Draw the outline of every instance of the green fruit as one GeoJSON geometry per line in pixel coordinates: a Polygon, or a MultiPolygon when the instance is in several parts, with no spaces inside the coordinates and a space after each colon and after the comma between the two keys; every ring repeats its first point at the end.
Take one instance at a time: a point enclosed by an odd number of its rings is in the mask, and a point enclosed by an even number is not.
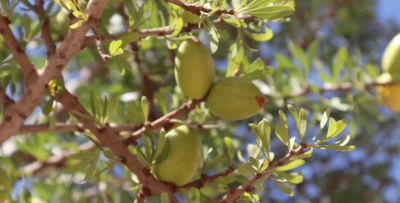
{"type": "Polygon", "coordinates": [[[190,23],[194,23],[196,24],[200,22],[201,20],[199,16],[188,11],[184,11],[182,15],[183,16],[181,16],[184,21],[185,22],[190,23]]]}
{"type": "Polygon", "coordinates": [[[169,154],[167,156],[162,162],[158,163],[154,166],[154,170],[155,174],[159,180],[166,182],[174,183],[177,186],[182,186],[189,182],[192,179],[196,172],[201,160],[201,142],[197,133],[197,132],[184,125],[182,125],[167,133],[166,136],[171,142],[171,146],[169,154]]]}
{"type": "Polygon", "coordinates": [[[393,75],[399,75],[400,73],[400,34],[397,34],[389,43],[384,52],[382,60],[382,67],[384,71],[389,73],[393,75]]]}
{"type": "Polygon", "coordinates": [[[215,76],[215,70],[213,58],[209,50],[205,46],[205,45],[196,39],[188,38],[187,40],[181,43],[178,49],[176,58],[175,59],[175,78],[177,83],[181,89],[184,94],[188,97],[192,99],[201,99],[206,95],[210,88],[214,80],[215,76]]]}
{"type": "Polygon", "coordinates": [[[246,79],[239,77],[228,77],[226,78],[222,78],[216,81],[211,88],[209,95],[207,98],[207,105],[211,113],[225,120],[240,120],[249,118],[257,114],[259,110],[264,107],[265,98],[258,88],[250,81],[246,79]]]}

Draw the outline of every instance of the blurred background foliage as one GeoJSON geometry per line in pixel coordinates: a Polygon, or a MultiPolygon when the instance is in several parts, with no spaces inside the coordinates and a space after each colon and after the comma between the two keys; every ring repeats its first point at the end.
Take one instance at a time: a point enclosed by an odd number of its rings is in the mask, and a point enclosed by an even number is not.
{"type": "MultiPolygon", "coordinates": [[[[224,147],[223,136],[231,136],[237,149],[242,149],[242,155],[247,156],[247,143],[255,143],[248,123],[258,123],[263,117],[277,122],[279,109],[287,111],[286,104],[307,109],[310,121],[316,123],[324,110],[331,106],[333,119],[347,118],[348,124],[345,131],[352,136],[352,144],[358,147],[350,153],[314,149],[314,156],[295,171],[304,171],[304,182],[296,187],[294,197],[283,194],[271,180],[266,181],[261,202],[313,202],[317,203],[340,202],[354,203],[363,202],[400,202],[400,177],[399,136],[400,132],[399,115],[393,113],[377,99],[374,88],[365,88],[364,84],[370,83],[381,73],[380,62],[383,50],[389,41],[399,30],[400,14],[392,8],[400,8],[400,2],[393,0],[322,0],[318,1],[296,0],[296,11],[287,22],[269,22],[259,27],[263,31],[268,27],[273,30],[274,36],[270,41],[258,42],[247,37],[242,67],[247,66],[260,57],[265,64],[274,67],[274,72],[271,76],[261,77],[254,81],[270,100],[263,111],[253,118],[236,122],[221,121],[210,115],[204,105],[179,118],[189,123],[218,124],[220,128],[200,131],[203,144],[210,148],[214,148],[213,157],[223,153],[224,147]],[[320,90],[349,83],[354,87],[341,91],[323,91],[320,95],[320,90]]],[[[128,54],[139,56],[128,59],[131,69],[121,73],[118,61],[113,58],[106,65],[102,63],[95,45],[91,45],[77,54],[63,72],[67,89],[79,96],[80,102],[90,109],[90,91],[97,95],[114,97],[118,101],[109,123],[141,123],[140,110],[129,104],[131,100],[136,100],[136,107],[140,105],[139,98],[145,94],[153,103],[149,119],[151,121],[176,108],[188,100],[177,87],[173,75],[173,61],[176,50],[170,50],[164,37],[150,37],[142,39],[138,47],[128,47],[128,54]]],[[[37,133],[16,136],[1,147],[0,166],[0,183],[12,186],[12,196],[17,202],[26,202],[30,196],[37,202],[96,202],[96,196],[100,194],[111,202],[133,202],[138,188],[130,172],[118,165],[81,185],[85,173],[70,175],[59,173],[65,164],[51,166],[34,177],[23,172],[35,160],[44,161],[52,155],[60,155],[67,149],[76,151],[79,145],[90,140],[78,133],[37,133]],[[1,178],[1,173],[7,173],[11,179],[1,178]]],[[[239,31],[229,24],[216,27],[221,35],[218,51],[214,54],[218,77],[224,77],[227,72],[229,48],[236,40],[239,31]]],[[[136,5],[147,4],[142,20],[136,30],[161,27],[164,21],[169,23],[168,11],[160,0],[147,1],[135,1],[136,5]]],[[[23,76],[11,60],[7,66],[0,66],[0,83],[15,100],[23,93],[23,76]]],[[[123,32],[127,29],[127,15],[121,3],[106,7],[102,21],[107,31],[112,34],[123,32]]],[[[12,28],[20,40],[24,38],[24,24],[22,17],[25,12],[31,20],[31,29],[37,26],[38,20],[35,14],[20,3],[11,15],[12,28]]],[[[45,62],[46,50],[38,34],[27,45],[27,53],[37,69],[41,68],[45,62]]],[[[218,193],[211,187],[205,187],[200,192],[196,189],[189,190],[191,197],[198,202],[213,202],[218,193]]],[[[53,38],[60,43],[65,33],[62,29],[63,23],[59,21],[61,13],[54,5],[54,15],[51,19],[53,38]]],[[[283,156],[287,149],[273,136],[271,146],[277,157],[283,156]]],[[[33,116],[29,117],[26,124],[47,122],[39,107],[33,116]]],[[[10,52],[4,43],[4,39],[0,36],[0,60],[6,59],[10,52]]],[[[60,106],[56,115],[57,122],[64,122],[71,119],[60,106]]],[[[208,34],[202,29],[192,32],[208,45],[208,34]]],[[[291,134],[296,134],[293,118],[289,116],[291,134]]],[[[225,169],[226,163],[222,162],[215,167],[215,172],[225,169]]],[[[309,127],[309,134],[314,134],[318,128],[309,127]]],[[[105,166],[99,161],[97,168],[101,170],[105,166]]],[[[159,198],[153,197],[148,202],[158,202],[159,198]]],[[[227,0],[228,5],[239,1],[227,0]]],[[[248,26],[257,27],[256,21],[248,26]]]]}

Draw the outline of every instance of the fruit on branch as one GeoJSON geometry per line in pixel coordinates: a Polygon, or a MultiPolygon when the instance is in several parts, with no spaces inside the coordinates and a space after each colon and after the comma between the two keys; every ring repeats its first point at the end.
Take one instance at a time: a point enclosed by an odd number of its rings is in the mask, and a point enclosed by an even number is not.
{"type": "MultiPolygon", "coordinates": [[[[393,83],[395,84],[382,85],[377,87],[377,92],[381,101],[393,112],[400,112],[400,99],[399,101],[400,95],[400,83],[393,83]]],[[[377,79],[379,83],[388,83],[392,81],[392,77],[390,73],[384,73],[377,79]]]]}
{"type": "Polygon", "coordinates": [[[212,114],[225,120],[240,120],[249,118],[257,114],[264,106],[266,99],[257,87],[252,82],[247,79],[240,77],[227,77],[218,79],[212,86],[206,102],[208,108],[212,114]]]}
{"type": "Polygon", "coordinates": [[[196,131],[192,130],[186,125],[181,125],[166,134],[166,138],[170,139],[171,147],[169,153],[165,159],[161,162],[155,164],[154,169],[155,174],[159,180],[166,182],[173,183],[177,186],[182,186],[189,182],[193,178],[200,163],[201,159],[201,142],[199,137],[196,131]]]}
{"type": "Polygon", "coordinates": [[[181,43],[177,51],[177,54],[175,58],[175,78],[177,83],[181,89],[184,94],[188,97],[192,99],[201,99],[206,95],[210,88],[214,80],[215,76],[215,70],[213,58],[210,51],[205,47],[205,45],[194,37],[190,37],[185,41],[181,43]]]}
{"type": "Polygon", "coordinates": [[[388,72],[392,75],[400,75],[400,34],[397,34],[389,43],[386,48],[383,55],[382,60],[382,67],[384,72],[388,72]]]}
{"type": "Polygon", "coordinates": [[[201,20],[199,16],[198,15],[191,13],[193,12],[187,11],[185,10],[182,14],[182,16],[181,16],[184,22],[188,23],[192,23],[196,24],[200,22],[201,20]]]}

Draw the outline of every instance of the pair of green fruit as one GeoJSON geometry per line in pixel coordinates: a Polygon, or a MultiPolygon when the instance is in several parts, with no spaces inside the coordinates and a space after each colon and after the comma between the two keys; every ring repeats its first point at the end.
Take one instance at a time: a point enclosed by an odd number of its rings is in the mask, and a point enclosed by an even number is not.
{"type": "Polygon", "coordinates": [[[250,81],[241,77],[232,77],[220,78],[215,81],[215,69],[213,57],[205,45],[193,37],[190,37],[179,46],[175,60],[175,78],[179,86],[184,94],[191,99],[202,99],[208,94],[206,102],[207,106],[211,113],[225,120],[240,120],[249,118],[257,114],[260,109],[264,107],[265,98],[258,88],[250,81]]]}
{"type": "MultiPolygon", "coordinates": [[[[400,34],[397,34],[389,43],[386,48],[383,54],[382,61],[382,68],[384,72],[378,79],[378,82],[382,83],[386,83],[392,81],[393,77],[400,77],[400,34]]],[[[385,105],[393,112],[400,112],[400,83],[394,83],[389,85],[377,86],[377,92],[380,98],[385,105]]]]}
{"type": "MultiPolygon", "coordinates": [[[[264,105],[265,98],[257,87],[249,80],[239,77],[231,77],[221,78],[215,81],[215,70],[213,58],[209,50],[200,42],[196,38],[192,37],[181,43],[178,49],[175,61],[175,78],[183,93],[188,97],[192,99],[201,99],[207,96],[206,103],[211,113],[225,120],[236,120],[245,119],[254,116],[264,105]]],[[[166,134],[166,138],[170,139],[171,145],[170,152],[164,160],[154,166],[154,172],[158,179],[165,182],[173,183],[177,186],[182,186],[189,182],[195,174],[201,162],[201,142],[196,131],[184,125],[176,126],[166,134]]]]}

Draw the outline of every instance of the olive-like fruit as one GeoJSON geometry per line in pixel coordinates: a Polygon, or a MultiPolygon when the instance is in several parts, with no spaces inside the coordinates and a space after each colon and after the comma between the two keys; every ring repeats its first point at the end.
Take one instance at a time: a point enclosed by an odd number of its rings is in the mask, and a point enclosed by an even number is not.
{"type": "Polygon", "coordinates": [[[193,12],[188,11],[184,11],[182,14],[182,16],[181,16],[184,21],[184,22],[197,24],[198,23],[201,21],[200,17],[198,15],[191,13],[193,12]]]}
{"type": "Polygon", "coordinates": [[[240,77],[227,77],[225,78],[221,78],[214,83],[207,98],[206,104],[208,108],[212,114],[225,120],[240,120],[249,118],[257,114],[264,106],[265,98],[258,88],[250,81],[244,78],[240,77]]]}
{"type": "MultiPolygon", "coordinates": [[[[382,85],[377,87],[377,92],[381,101],[393,112],[400,112],[400,99],[399,101],[400,95],[400,83],[396,83],[392,84],[382,85]]],[[[378,82],[381,83],[388,83],[392,81],[392,76],[388,73],[383,73],[380,77],[379,75],[378,82]]]]}
{"type": "Polygon", "coordinates": [[[181,43],[177,51],[177,54],[175,58],[175,68],[174,72],[176,81],[179,86],[184,94],[188,97],[192,99],[201,99],[206,95],[210,88],[213,83],[215,76],[215,67],[213,58],[210,51],[206,48],[204,44],[193,37],[191,37],[181,43]]]}
{"type": "Polygon", "coordinates": [[[400,34],[397,34],[389,43],[386,48],[383,54],[382,61],[382,69],[386,72],[390,73],[392,75],[400,75],[400,34]]]}
{"type": "Polygon", "coordinates": [[[182,186],[189,182],[194,176],[201,161],[201,142],[199,137],[196,131],[192,130],[186,125],[182,125],[170,131],[166,134],[166,138],[170,139],[171,147],[169,153],[165,159],[159,163],[155,163],[154,170],[155,174],[158,179],[165,182],[173,183],[177,186],[182,186]]]}

